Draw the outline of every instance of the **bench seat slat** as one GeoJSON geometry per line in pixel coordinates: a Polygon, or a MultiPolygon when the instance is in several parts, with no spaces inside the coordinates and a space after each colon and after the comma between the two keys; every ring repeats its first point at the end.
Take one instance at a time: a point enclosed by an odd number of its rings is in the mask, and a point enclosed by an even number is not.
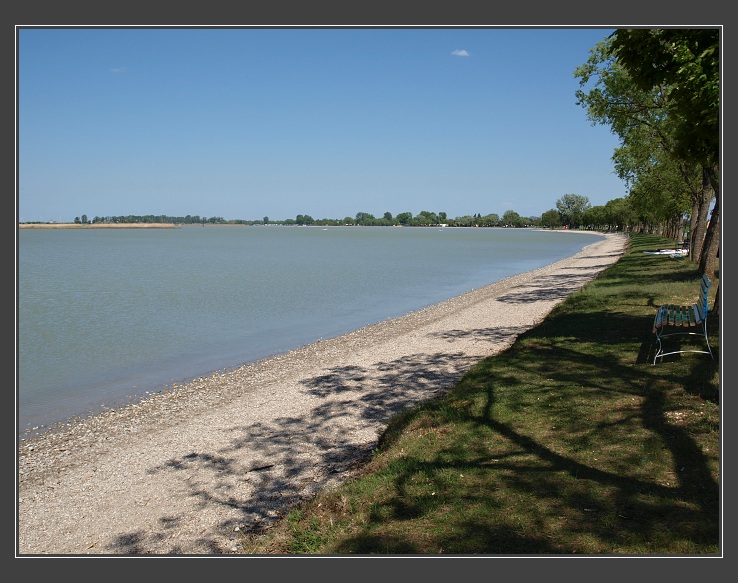
{"type": "Polygon", "coordinates": [[[695,326],[699,324],[698,319],[697,321],[696,315],[697,305],[694,305],[688,308],[688,314],[689,326],[695,326]]]}

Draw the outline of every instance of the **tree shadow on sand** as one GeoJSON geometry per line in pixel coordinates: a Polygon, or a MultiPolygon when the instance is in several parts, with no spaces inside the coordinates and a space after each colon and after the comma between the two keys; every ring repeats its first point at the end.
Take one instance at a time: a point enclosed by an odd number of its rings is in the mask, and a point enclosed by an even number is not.
{"type": "MultiPolygon", "coordinates": [[[[437,398],[453,387],[463,373],[479,360],[459,352],[458,353],[415,354],[365,367],[355,366],[336,367],[321,375],[306,379],[302,383],[315,404],[305,414],[277,418],[270,422],[229,428],[233,435],[230,445],[215,452],[193,451],[148,470],[148,474],[166,472],[186,487],[189,497],[202,507],[218,505],[232,517],[223,520],[198,540],[198,547],[211,554],[229,552],[220,540],[232,538],[236,528],[241,533],[258,533],[298,504],[332,483],[342,480],[347,472],[368,460],[382,430],[393,416],[421,401],[437,398]],[[239,459],[244,448],[251,452],[251,461],[246,465],[239,459]]],[[[183,516],[160,516],[157,531],[125,533],[118,535],[111,551],[117,554],[144,554],[147,549],[163,540],[168,530],[182,527],[183,516]]],[[[170,548],[168,554],[181,554],[181,548],[170,548]]]]}

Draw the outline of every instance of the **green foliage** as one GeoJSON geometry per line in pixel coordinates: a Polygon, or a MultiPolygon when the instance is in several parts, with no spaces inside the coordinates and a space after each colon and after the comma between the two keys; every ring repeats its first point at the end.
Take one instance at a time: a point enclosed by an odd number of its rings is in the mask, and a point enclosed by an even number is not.
{"type": "Polygon", "coordinates": [[[542,226],[550,228],[556,228],[562,225],[561,220],[561,216],[558,210],[554,209],[550,209],[542,214],[541,218],[541,222],[542,226]]]}
{"type": "Polygon", "coordinates": [[[299,214],[296,216],[295,223],[298,225],[311,225],[315,223],[315,220],[309,215],[305,215],[299,214]]]}
{"type": "Polygon", "coordinates": [[[366,225],[364,226],[372,225],[376,221],[376,217],[370,213],[364,212],[358,212],[355,217],[355,224],[360,225],[366,225]]]}
{"type": "Polygon", "coordinates": [[[420,226],[430,226],[439,224],[438,216],[434,213],[429,211],[421,211],[414,219],[413,224],[420,226]]]}
{"type": "Polygon", "coordinates": [[[501,221],[499,216],[495,213],[491,213],[476,219],[476,225],[484,227],[496,227],[500,225],[501,221]]]}
{"type": "Polygon", "coordinates": [[[678,29],[619,29],[592,49],[588,61],[574,71],[581,88],[576,92],[577,103],[585,107],[592,123],[609,125],[622,142],[613,157],[617,173],[630,187],[631,208],[643,227],[678,236],[684,216],[690,215],[693,238],[692,253],[699,255],[702,266],[714,263],[717,257],[720,207],[719,190],[720,31],[716,28],[678,29]],[[707,215],[713,199],[712,215],[707,229],[707,215]]]}
{"type": "Polygon", "coordinates": [[[633,228],[637,222],[637,218],[633,210],[630,197],[612,199],[605,204],[605,215],[608,225],[613,226],[613,225],[620,226],[621,231],[625,226],[633,228]]]}
{"type": "Polygon", "coordinates": [[[501,222],[504,226],[519,227],[524,226],[524,221],[522,217],[516,212],[512,210],[509,210],[504,212],[502,217],[501,222]]]}
{"type": "Polygon", "coordinates": [[[397,222],[401,225],[408,225],[411,221],[413,216],[411,212],[401,212],[403,213],[399,213],[396,217],[397,222]]]}
{"type": "Polygon", "coordinates": [[[588,210],[591,206],[587,197],[582,195],[574,194],[566,194],[556,201],[556,205],[560,215],[563,224],[571,228],[575,228],[582,224],[583,213],[588,210]]]}
{"type": "Polygon", "coordinates": [[[613,35],[611,49],[613,54],[627,71],[635,84],[645,91],[657,86],[664,87],[668,110],[678,121],[674,136],[675,144],[674,148],[680,157],[693,159],[706,166],[716,165],[718,161],[720,128],[719,118],[720,96],[720,30],[716,28],[671,29],[619,29],[613,35]]]}

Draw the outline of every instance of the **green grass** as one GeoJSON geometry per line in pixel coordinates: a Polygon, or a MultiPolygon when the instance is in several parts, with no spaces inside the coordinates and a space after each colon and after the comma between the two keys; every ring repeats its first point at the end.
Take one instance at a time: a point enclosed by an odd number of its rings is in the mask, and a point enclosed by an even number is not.
{"type": "MultiPolygon", "coordinates": [[[[715,360],[704,354],[676,354],[653,366],[654,336],[650,330],[657,306],[663,303],[690,303],[698,297],[699,277],[696,262],[642,253],[670,246],[672,241],[651,235],[633,235],[625,255],[586,287],[567,298],[541,324],[523,334],[506,352],[480,361],[445,398],[422,405],[397,417],[384,433],[372,460],[348,482],[311,500],[261,536],[244,541],[244,554],[342,554],[667,555],[720,555],[720,533],[719,316],[707,320],[715,360]]],[[[711,294],[712,307],[720,273],[714,273],[711,294]]]]}

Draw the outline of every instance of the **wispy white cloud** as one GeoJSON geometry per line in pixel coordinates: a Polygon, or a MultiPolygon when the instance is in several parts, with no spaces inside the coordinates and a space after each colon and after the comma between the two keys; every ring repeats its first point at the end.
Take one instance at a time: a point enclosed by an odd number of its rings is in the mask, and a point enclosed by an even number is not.
{"type": "Polygon", "coordinates": [[[470,54],[467,50],[463,49],[457,49],[453,51],[452,50],[451,54],[456,56],[463,57],[468,57],[471,55],[470,54]]]}
{"type": "Polygon", "coordinates": [[[127,68],[125,67],[115,67],[110,69],[110,72],[115,73],[122,73],[126,72],[127,68]]]}

